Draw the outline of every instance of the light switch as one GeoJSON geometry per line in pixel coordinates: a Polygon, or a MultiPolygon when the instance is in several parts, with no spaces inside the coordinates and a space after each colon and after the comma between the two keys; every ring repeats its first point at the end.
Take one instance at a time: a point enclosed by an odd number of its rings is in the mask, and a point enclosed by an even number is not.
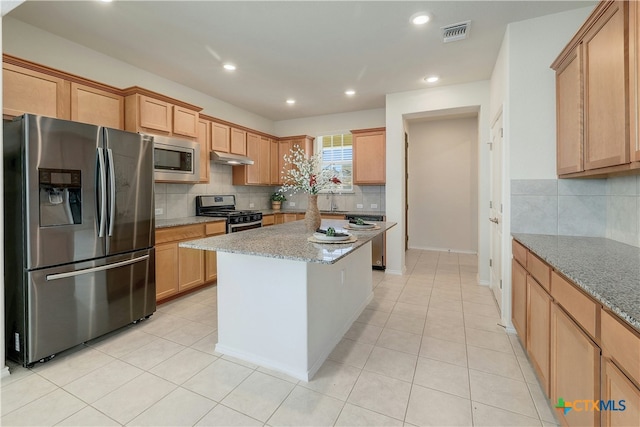
{"type": "Polygon", "coordinates": [[[376,204],[372,204],[369,206],[373,209],[377,209],[378,207],[378,205],[376,204]]]}
{"type": "Polygon", "coordinates": [[[155,215],[162,215],[163,213],[163,209],[161,208],[155,208],[155,215]]]}
{"type": "Polygon", "coordinates": [[[249,206],[249,208],[254,208],[255,204],[254,206],[254,203],[250,203],[249,206]]]}
{"type": "Polygon", "coordinates": [[[289,203],[290,208],[291,207],[295,207],[295,202],[291,201],[289,203]]]}
{"type": "Polygon", "coordinates": [[[358,204],[356,205],[357,209],[363,209],[363,204],[358,204]]]}

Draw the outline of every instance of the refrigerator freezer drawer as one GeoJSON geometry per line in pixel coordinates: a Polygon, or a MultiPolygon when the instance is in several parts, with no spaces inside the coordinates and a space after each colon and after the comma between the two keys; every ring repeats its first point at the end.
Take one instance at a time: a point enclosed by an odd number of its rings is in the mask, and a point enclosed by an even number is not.
{"type": "Polygon", "coordinates": [[[154,249],[153,249],[86,262],[27,272],[24,308],[25,326],[19,327],[19,319],[15,319],[16,332],[22,329],[22,337],[10,347],[8,354],[25,366],[62,351],[110,332],[152,314],[155,310],[155,278],[154,249]],[[18,343],[23,347],[18,349],[18,343]]]}

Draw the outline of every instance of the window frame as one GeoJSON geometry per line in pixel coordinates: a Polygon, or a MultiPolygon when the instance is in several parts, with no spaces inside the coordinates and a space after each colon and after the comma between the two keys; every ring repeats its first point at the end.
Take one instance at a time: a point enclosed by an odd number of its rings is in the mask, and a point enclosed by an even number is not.
{"type": "MultiPolygon", "coordinates": [[[[344,188],[342,183],[335,190],[325,189],[319,190],[319,194],[337,193],[342,194],[348,194],[355,193],[355,187],[353,183],[353,169],[354,165],[353,160],[353,134],[349,131],[337,131],[335,132],[328,132],[322,135],[317,136],[314,140],[314,154],[318,156],[319,160],[318,168],[322,169],[326,166],[323,157],[323,138],[330,137],[341,136],[343,139],[342,143],[344,143],[344,136],[349,135],[351,139],[351,158],[348,162],[343,160],[336,163],[341,165],[347,163],[350,167],[351,173],[350,188],[344,188]]],[[[334,162],[327,162],[329,164],[334,164],[334,162]]]]}

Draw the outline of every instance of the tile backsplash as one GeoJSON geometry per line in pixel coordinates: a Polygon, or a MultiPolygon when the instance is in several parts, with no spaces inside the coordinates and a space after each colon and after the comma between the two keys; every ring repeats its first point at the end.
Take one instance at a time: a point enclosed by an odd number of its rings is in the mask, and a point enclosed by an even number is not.
{"type": "MultiPolygon", "coordinates": [[[[232,166],[210,162],[210,182],[205,184],[173,184],[155,183],[155,209],[162,209],[163,214],[156,214],[157,219],[173,219],[195,215],[195,196],[210,194],[231,194],[236,196],[236,204],[239,209],[271,209],[270,195],[280,188],[276,186],[233,186],[232,181],[232,166]]],[[[318,202],[320,210],[330,210],[332,198],[334,206],[338,211],[348,211],[385,212],[385,186],[356,186],[353,193],[319,195],[318,202]],[[362,208],[357,207],[362,204],[362,208]]],[[[283,209],[296,210],[305,210],[307,205],[307,194],[298,194],[292,195],[285,193],[287,200],[283,205],[283,209]],[[290,202],[294,202],[296,206],[290,206],[290,202]]]]}
{"type": "Polygon", "coordinates": [[[640,176],[627,176],[604,179],[581,179],[511,180],[511,231],[515,233],[527,233],[561,235],[605,237],[635,246],[640,247],[640,176]]]}

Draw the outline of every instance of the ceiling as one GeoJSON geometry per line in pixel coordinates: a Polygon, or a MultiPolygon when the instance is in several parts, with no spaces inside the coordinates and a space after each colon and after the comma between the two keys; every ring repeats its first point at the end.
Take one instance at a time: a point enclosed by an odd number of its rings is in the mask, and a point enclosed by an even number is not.
{"type": "Polygon", "coordinates": [[[26,1],[7,15],[14,18],[274,121],[378,108],[385,106],[385,94],[420,89],[431,86],[456,84],[489,79],[508,23],[582,7],[593,7],[597,1],[258,1],[116,1],[109,3],[90,1],[26,1]],[[469,38],[461,41],[443,44],[440,27],[471,19],[469,38]],[[410,17],[421,10],[430,15],[431,21],[420,27],[410,24],[410,17]],[[428,75],[438,75],[441,79],[433,85],[422,80],[428,75]],[[238,66],[235,72],[223,70],[222,63],[230,62],[238,66]],[[357,93],[349,98],[343,93],[349,88],[357,93]],[[296,99],[295,105],[285,104],[287,98],[296,99]]]}

